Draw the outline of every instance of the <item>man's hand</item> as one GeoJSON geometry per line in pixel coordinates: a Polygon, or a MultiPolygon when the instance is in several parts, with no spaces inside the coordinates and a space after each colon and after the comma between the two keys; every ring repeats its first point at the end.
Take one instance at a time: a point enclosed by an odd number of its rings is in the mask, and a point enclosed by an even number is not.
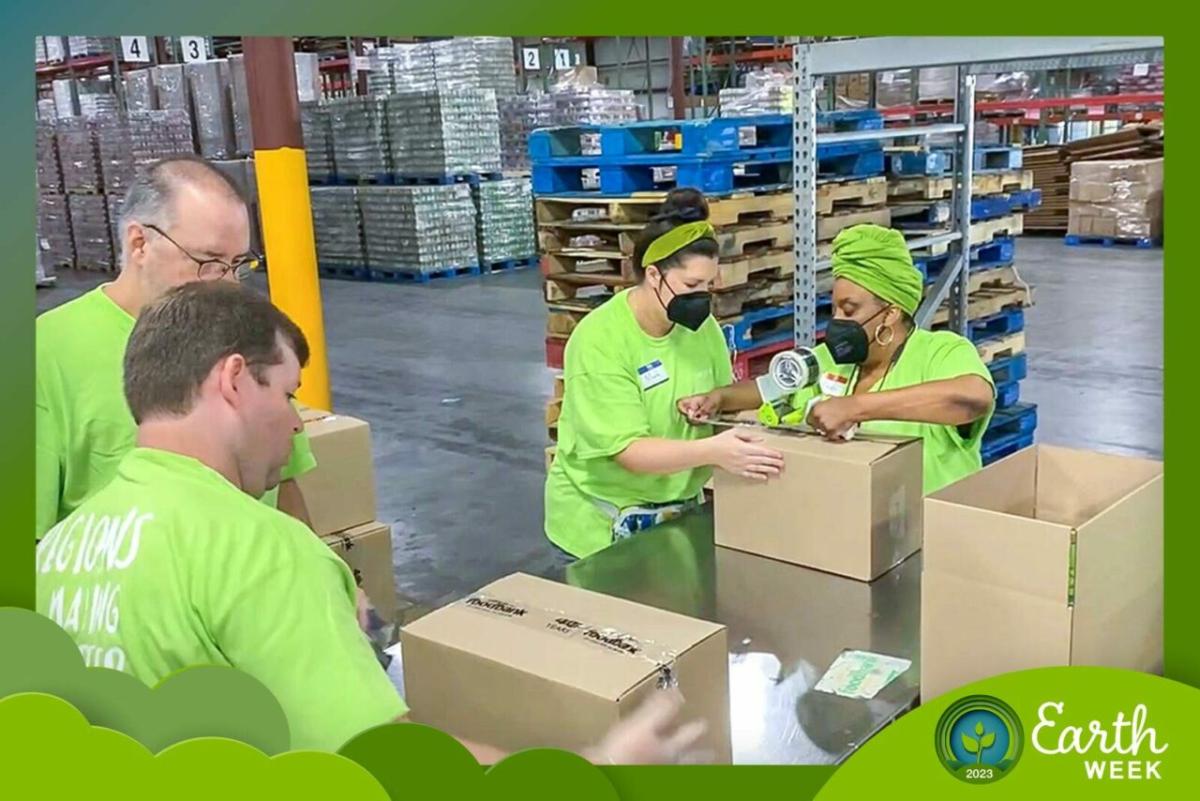
{"type": "Polygon", "coordinates": [[[858,405],[855,396],[829,397],[814,404],[808,415],[806,423],[829,440],[845,440],[847,434],[858,421],[858,405]]]}
{"type": "Polygon", "coordinates": [[[672,724],[683,705],[682,695],[675,691],[656,691],[628,718],[616,723],[598,746],[583,753],[586,758],[597,764],[629,765],[634,764],[669,764],[696,760],[692,748],[708,728],[704,721],[694,721],[675,728],[672,724]]]}
{"type": "Polygon", "coordinates": [[[721,411],[722,401],[720,390],[715,390],[705,394],[692,396],[681,399],[677,402],[677,407],[680,413],[693,425],[704,424],[721,411]]]}

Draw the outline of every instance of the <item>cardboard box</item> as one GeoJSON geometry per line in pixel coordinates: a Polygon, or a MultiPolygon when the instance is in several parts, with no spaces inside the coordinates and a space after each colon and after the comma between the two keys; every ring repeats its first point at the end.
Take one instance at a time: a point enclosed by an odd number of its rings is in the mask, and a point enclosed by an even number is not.
{"type": "Polygon", "coordinates": [[[376,513],[376,501],[370,430],[366,422],[352,417],[311,409],[302,409],[301,414],[318,465],[315,469],[296,478],[305,500],[314,531],[320,536],[347,530],[374,521],[376,513]]]}
{"type": "Polygon", "coordinates": [[[921,548],[922,521],[922,444],[919,439],[861,438],[834,444],[816,436],[780,431],[762,431],[765,446],[784,452],[786,470],[781,478],[761,483],[716,470],[714,484],[715,544],[867,581],[873,580],[921,548]]]}
{"type": "Polygon", "coordinates": [[[514,574],[484,587],[472,596],[431,613],[402,629],[406,698],[413,720],[461,736],[513,751],[542,746],[577,750],[596,744],[618,720],[630,715],[663,681],[676,682],[686,701],[679,721],[705,719],[709,727],[699,746],[723,764],[731,760],[726,632],[723,626],[523,574],[514,574]]]}
{"type": "Polygon", "coordinates": [[[1100,665],[1159,673],[1162,666],[1163,560],[1163,466],[1160,462],[1037,445],[1000,461],[926,499],[922,587],[922,699],[928,699],[980,679],[1007,672],[1056,665],[1100,665]]]}
{"type": "Polygon", "coordinates": [[[1072,165],[1069,189],[1069,209],[1068,232],[1077,236],[1127,238],[1160,238],[1163,227],[1163,159],[1115,160],[1079,162],[1072,165]]]}
{"type": "Polygon", "coordinates": [[[391,529],[388,524],[377,521],[336,534],[326,535],[320,538],[350,566],[363,590],[381,618],[393,626],[397,623],[398,608],[392,552],[391,529]]]}

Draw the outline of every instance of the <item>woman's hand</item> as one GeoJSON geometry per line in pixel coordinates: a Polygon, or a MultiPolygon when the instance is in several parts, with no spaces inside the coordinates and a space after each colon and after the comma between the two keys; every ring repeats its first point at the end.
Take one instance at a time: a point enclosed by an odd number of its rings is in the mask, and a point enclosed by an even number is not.
{"type": "Polygon", "coordinates": [[[752,480],[763,481],[780,476],[784,470],[784,457],[780,452],[760,444],[764,438],[751,429],[740,427],[733,427],[707,440],[712,454],[711,463],[734,475],[752,480]]]}
{"type": "Polygon", "coordinates": [[[681,399],[677,403],[677,407],[680,413],[693,425],[700,425],[708,422],[722,410],[722,397],[719,389],[705,394],[691,396],[681,399]]]}
{"type": "Polygon", "coordinates": [[[806,423],[829,440],[845,440],[847,434],[858,421],[858,407],[854,396],[848,397],[829,397],[814,404],[807,417],[806,423]]]}

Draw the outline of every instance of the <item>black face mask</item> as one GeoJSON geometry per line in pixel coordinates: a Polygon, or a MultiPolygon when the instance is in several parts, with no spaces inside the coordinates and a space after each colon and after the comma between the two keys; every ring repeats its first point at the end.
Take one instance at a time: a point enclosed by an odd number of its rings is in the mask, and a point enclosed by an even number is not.
{"type": "MultiPolygon", "coordinates": [[[[692,331],[697,331],[711,314],[711,293],[704,291],[697,291],[685,293],[676,293],[666,283],[665,278],[659,284],[666,287],[673,296],[669,303],[664,304],[668,319],[673,323],[677,323],[692,331]]],[[[661,295],[656,289],[656,295],[662,304],[661,295]]]]}
{"type": "MultiPolygon", "coordinates": [[[[825,335],[825,343],[835,363],[844,365],[849,364],[860,364],[866,360],[869,354],[869,342],[864,325],[851,319],[832,319],[828,324],[825,335]]],[[[868,318],[865,322],[869,322],[887,310],[887,306],[868,318]]]]}

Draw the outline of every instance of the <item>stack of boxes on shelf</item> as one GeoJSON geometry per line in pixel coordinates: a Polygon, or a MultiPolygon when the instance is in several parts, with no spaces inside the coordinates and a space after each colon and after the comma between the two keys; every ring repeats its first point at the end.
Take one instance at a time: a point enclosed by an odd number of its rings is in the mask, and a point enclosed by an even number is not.
{"type": "MultiPolygon", "coordinates": [[[[666,195],[636,191],[654,185],[696,187],[706,192],[720,250],[720,273],[714,288],[713,312],[726,336],[737,379],[761,375],[772,355],[793,345],[794,237],[791,179],[791,117],[778,115],[698,121],[660,121],[622,125],[563,128],[535,132],[530,141],[535,187],[552,190],[535,198],[548,313],[547,364],[561,370],[566,341],[581,318],[634,280],[632,256],[637,235],[658,209],[666,195]],[[599,154],[583,154],[587,134],[597,135],[599,154]],[[599,174],[598,185],[591,189],[583,170],[594,164],[599,174]]],[[[844,228],[866,222],[887,225],[890,219],[882,147],[878,142],[855,142],[819,147],[820,181],[817,188],[819,257],[827,257],[832,239],[844,228]]],[[[883,118],[872,110],[822,114],[818,123],[827,131],[881,128],[883,118]]],[[[822,332],[831,310],[829,273],[818,281],[818,329],[822,332]]],[[[555,399],[546,413],[552,434],[558,406],[555,399]]]]}
{"type": "Polygon", "coordinates": [[[390,525],[377,521],[376,498],[370,430],[368,422],[351,417],[303,407],[301,414],[318,467],[296,479],[305,501],[314,532],[347,563],[385,625],[379,639],[390,642],[396,638],[397,604],[393,568],[390,525]]]}
{"type": "MultiPolygon", "coordinates": [[[[996,386],[996,410],[982,444],[985,464],[1032,444],[1037,422],[1036,405],[1020,402],[1020,382],[1027,374],[1023,308],[1032,304],[1032,290],[1019,276],[1015,265],[1016,237],[1022,233],[1024,213],[1040,205],[1040,191],[1033,188],[1033,174],[1022,167],[1022,152],[1019,148],[983,147],[974,151],[968,310],[969,334],[991,372],[996,386]]],[[[953,154],[937,150],[892,154],[888,191],[893,226],[912,238],[949,232],[955,179],[948,172],[953,154]]],[[[946,245],[914,251],[914,261],[925,276],[928,289],[950,264],[946,245]]],[[[945,303],[934,316],[934,329],[949,323],[949,307],[945,303]]]]}
{"type": "Polygon", "coordinates": [[[531,194],[527,179],[501,180],[500,131],[497,96],[515,93],[516,82],[510,38],[474,37],[379,48],[372,57],[368,97],[342,99],[302,108],[311,181],[339,191],[314,192],[314,217],[320,270],[325,277],[393,281],[469,275],[532,264],[535,258],[531,194]],[[360,231],[362,248],[354,247],[349,232],[360,231]],[[332,198],[344,201],[339,209],[332,198]]]}

